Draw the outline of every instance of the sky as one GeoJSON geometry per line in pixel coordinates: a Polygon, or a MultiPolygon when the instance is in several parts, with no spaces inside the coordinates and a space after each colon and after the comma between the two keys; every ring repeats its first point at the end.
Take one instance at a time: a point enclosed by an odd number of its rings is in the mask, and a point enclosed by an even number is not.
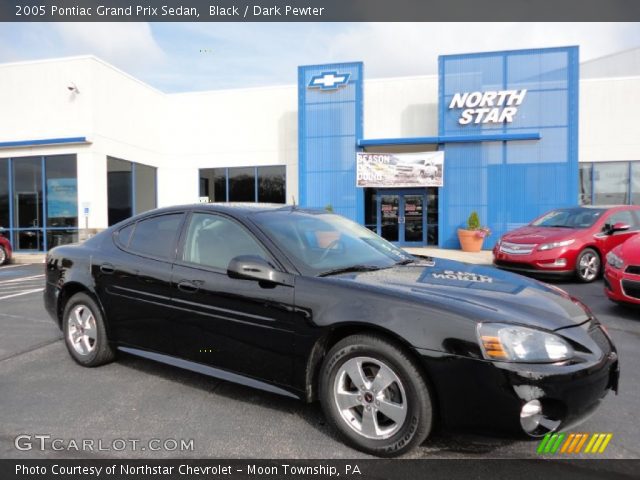
{"type": "Polygon", "coordinates": [[[640,24],[636,23],[204,23],[0,23],[0,63],[89,54],[94,55],[166,93],[289,84],[296,84],[296,67],[302,65],[347,61],[364,61],[366,78],[372,78],[432,74],[437,72],[437,56],[443,54],[573,45],[580,45],[581,62],[640,46],[640,24]]]}

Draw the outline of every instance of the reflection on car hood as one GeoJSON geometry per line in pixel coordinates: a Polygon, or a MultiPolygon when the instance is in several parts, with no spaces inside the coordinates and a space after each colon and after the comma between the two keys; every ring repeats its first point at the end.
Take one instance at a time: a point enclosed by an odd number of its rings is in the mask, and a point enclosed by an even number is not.
{"type": "Polygon", "coordinates": [[[585,322],[590,318],[582,306],[560,289],[529,278],[487,266],[473,265],[449,260],[434,258],[432,262],[421,261],[417,263],[369,272],[350,273],[332,277],[338,279],[385,290],[395,294],[407,295],[412,300],[422,301],[434,306],[468,315],[473,319],[480,321],[493,321],[497,320],[530,325],[552,330],[574,326],[585,322]]]}
{"type": "Polygon", "coordinates": [[[560,241],[574,237],[576,232],[574,229],[568,228],[564,228],[525,226],[512,231],[506,234],[502,238],[503,241],[526,244],[536,244],[560,241]]]}

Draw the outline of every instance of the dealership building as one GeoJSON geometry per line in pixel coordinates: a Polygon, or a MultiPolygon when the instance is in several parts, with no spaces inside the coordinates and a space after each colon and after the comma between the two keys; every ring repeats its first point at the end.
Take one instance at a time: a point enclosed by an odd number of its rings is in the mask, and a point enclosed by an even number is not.
{"type": "Polygon", "coordinates": [[[640,204],[640,49],[629,50],[580,64],[578,46],[440,56],[436,75],[366,79],[366,65],[360,62],[303,66],[291,72],[291,85],[173,94],[166,94],[92,56],[0,64],[0,225],[17,251],[41,251],[88,236],[132,215],[157,207],[206,201],[294,203],[304,207],[327,208],[355,220],[400,245],[459,248],[456,233],[473,210],[494,233],[484,245],[490,248],[502,233],[522,225],[549,209],[580,204],[640,204]],[[422,158],[438,160],[437,168],[422,158]]]}

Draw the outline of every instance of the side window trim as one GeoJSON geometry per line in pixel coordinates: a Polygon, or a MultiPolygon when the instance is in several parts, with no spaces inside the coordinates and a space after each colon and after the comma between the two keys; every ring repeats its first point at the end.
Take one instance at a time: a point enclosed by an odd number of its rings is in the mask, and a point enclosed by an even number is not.
{"type": "Polygon", "coordinates": [[[197,214],[201,214],[221,217],[230,221],[236,224],[252,238],[264,251],[268,255],[267,261],[274,266],[274,268],[280,272],[287,272],[262,240],[256,236],[248,227],[234,217],[223,212],[215,211],[209,211],[201,209],[196,209],[188,212],[182,226],[180,238],[177,246],[175,259],[173,263],[184,267],[193,268],[205,271],[227,275],[228,270],[211,266],[188,261],[184,260],[185,247],[186,239],[188,235],[188,230],[193,216],[197,214]]]}
{"type": "Polygon", "coordinates": [[[124,226],[116,231],[115,236],[115,243],[118,248],[130,254],[159,261],[172,263],[176,260],[180,239],[185,226],[185,220],[188,216],[186,211],[172,211],[171,212],[167,212],[146,216],[124,226]],[[171,215],[182,215],[173,246],[171,257],[163,257],[157,256],[131,249],[129,246],[134,237],[139,223],[151,219],[171,215]],[[126,245],[120,242],[118,237],[121,230],[125,229],[133,224],[133,230],[126,245]]]}

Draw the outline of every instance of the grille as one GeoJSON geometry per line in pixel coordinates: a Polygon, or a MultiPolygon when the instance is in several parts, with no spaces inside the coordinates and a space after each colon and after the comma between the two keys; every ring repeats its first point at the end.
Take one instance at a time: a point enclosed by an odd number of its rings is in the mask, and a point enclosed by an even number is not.
{"type": "Polygon", "coordinates": [[[611,349],[611,345],[607,337],[599,326],[592,329],[589,333],[591,337],[599,348],[605,354],[609,353],[611,349]]]}
{"type": "Polygon", "coordinates": [[[504,268],[523,269],[531,269],[533,268],[530,264],[518,262],[514,262],[499,260],[495,260],[494,263],[499,266],[506,267],[504,268]]]}
{"type": "Polygon", "coordinates": [[[625,294],[630,297],[640,299],[640,282],[636,281],[628,280],[622,280],[622,287],[625,294]]]}
{"type": "Polygon", "coordinates": [[[502,242],[500,246],[500,251],[504,253],[515,255],[519,255],[530,254],[533,250],[536,245],[534,244],[522,244],[506,242],[502,242]]]}
{"type": "Polygon", "coordinates": [[[632,265],[626,268],[626,273],[638,275],[640,275],[640,266],[636,266],[632,265]]]}

